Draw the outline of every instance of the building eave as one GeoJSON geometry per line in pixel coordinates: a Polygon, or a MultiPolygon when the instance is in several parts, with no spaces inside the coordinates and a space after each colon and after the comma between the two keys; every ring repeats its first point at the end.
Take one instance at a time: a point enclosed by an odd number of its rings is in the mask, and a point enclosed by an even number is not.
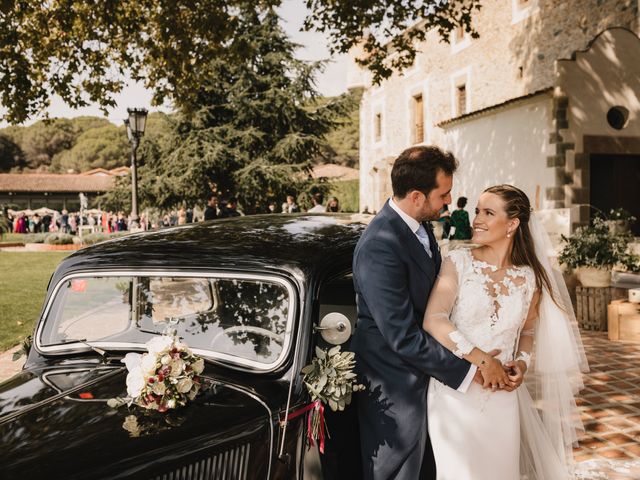
{"type": "Polygon", "coordinates": [[[487,107],[439,122],[435,126],[441,128],[445,128],[456,125],[465,121],[492,114],[498,111],[527,101],[535,97],[542,96],[551,96],[555,87],[547,87],[523,96],[512,98],[501,103],[487,107]]]}

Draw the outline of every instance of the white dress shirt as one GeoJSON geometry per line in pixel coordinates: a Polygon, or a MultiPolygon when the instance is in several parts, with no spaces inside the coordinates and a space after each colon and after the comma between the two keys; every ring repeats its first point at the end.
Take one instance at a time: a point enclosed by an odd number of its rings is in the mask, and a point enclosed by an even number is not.
{"type": "MultiPolygon", "coordinates": [[[[392,209],[398,213],[398,214],[407,225],[414,234],[418,237],[417,232],[421,224],[415,219],[402,210],[400,208],[393,200],[393,198],[389,198],[389,205],[392,209]]],[[[477,368],[478,367],[472,364],[470,369],[465,378],[457,390],[465,394],[474,378],[477,368]]]]}

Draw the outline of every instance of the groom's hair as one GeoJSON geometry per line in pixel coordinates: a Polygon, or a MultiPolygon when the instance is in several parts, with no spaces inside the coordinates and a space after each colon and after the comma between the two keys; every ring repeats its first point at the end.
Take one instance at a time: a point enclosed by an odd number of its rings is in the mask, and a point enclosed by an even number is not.
{"type": "Polygon", "coordinates": [[[453,154],[445,151],[436,146],[415,146],[404,150],[395,161],[391,173],[393,195],[398,198],[404,198],[411,190],[417,190],[427,194],[437,187],[436,177],[439,171],[443,171],[446,175],[451,176],[456,171],[458,163],[453,154]]]}

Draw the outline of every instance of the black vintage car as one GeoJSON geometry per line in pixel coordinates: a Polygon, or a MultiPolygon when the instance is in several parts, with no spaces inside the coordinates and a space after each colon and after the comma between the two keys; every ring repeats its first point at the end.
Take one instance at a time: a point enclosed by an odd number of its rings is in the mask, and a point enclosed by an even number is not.
{"type": "Polygon", "coordinates": [[[0,478],[49,479],[228,479],[357,478],[359,465],[357,430],[353,408],[326,416],[330,435],[324,456],[305,444],[306,422],[303,415],[282,424],[285,416],[310,402],[299,370],[313,358],[315,346],[329,347],[323,338],[342,343],[357,320],[351,273],[352,254],[367,217],[339,215],[266,215],[224,220],[131,235],[86,248],[66,258],[53,274],[24,370],[0,386],[0,478]],[[121,361],[126,352],[145,352],[145,343],[169,326],[207,363],[201,379],[209,386],[186,406],[162,414],[133,407],[110,408],[106,403],[109,398],[126,396],[126,369],[121,361]]]}

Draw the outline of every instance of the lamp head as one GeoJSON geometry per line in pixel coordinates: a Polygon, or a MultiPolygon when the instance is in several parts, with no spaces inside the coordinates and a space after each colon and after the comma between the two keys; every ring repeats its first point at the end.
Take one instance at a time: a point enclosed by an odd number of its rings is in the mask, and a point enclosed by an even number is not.
{"type": "Polygon", "coordinates": [[[136,137],[142,137],[144,134],[146,126],[146,121],[148,112],[147,109],[141,108],[128,108],[127,111],[129,116],[128,119],[128,127],[131,131],[131,134],[136,137]]]}

